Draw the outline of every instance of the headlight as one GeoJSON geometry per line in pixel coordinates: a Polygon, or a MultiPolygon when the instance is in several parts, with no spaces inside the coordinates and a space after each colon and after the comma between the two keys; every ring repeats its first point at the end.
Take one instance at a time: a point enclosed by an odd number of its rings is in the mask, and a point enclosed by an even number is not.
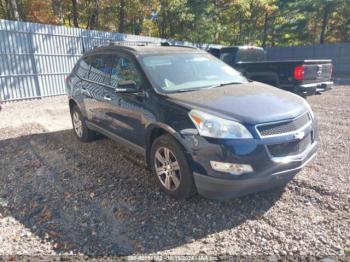
{"type": "Polygon", "coordinates": [[[193,110],[189,112],[189,116],[195,125],[198,130],[200,135],[206,137],[220,138],[235,139],[248,139],[253,138],[250,132],[242,125],[240,123],[228,120],[215,116],[197,110],[193,110]]]}
{"type": "Polygon", "coordinates": [[[307,101],[305,101],[305,104],[313,120],[315,117],[311,107],[307,101]]]}

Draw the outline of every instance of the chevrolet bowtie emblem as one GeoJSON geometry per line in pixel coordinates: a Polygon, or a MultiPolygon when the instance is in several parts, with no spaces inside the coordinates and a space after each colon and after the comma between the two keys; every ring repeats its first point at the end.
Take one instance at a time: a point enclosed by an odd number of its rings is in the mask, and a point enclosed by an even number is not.
{"type": "Polygon", "coordinates": [[[294,138],[300,140],[304,138],[305,134],[305,132],[303,131],[299,132],[298,132],[294,134],[294,138]]]}

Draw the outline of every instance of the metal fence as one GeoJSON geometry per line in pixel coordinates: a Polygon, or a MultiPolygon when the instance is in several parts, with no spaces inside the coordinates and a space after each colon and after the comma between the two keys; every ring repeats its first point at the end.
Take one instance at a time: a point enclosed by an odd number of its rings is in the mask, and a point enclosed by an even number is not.
{"type": "Polygon", "coordinates": [[[64,82],[65,78],[83,52],[99,45],[107,44],[111,41],[144,41],[158,43],[165,40],[164,39],[98,31],[88,30],[58,26],[4,20],[0,20],[0,100],[5,101],[10,101],[60,95],[65,93],[65,87],[64,82]]]}
{"type": "Polygon", "coordinates": [[[337,44],[329,44],[306,46],[278,47],[267,48],[268,60],[284,60],[313,59],[333,59],[334,73],[337,75],[343,75],[345,74],[350,75],[350,43],[341,43],[337,44]]]}

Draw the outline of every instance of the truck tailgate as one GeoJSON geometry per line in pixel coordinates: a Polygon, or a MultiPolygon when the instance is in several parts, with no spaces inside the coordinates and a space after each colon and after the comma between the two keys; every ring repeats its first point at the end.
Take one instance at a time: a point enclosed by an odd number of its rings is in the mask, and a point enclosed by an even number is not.
{"type": "Polygon", "coordinates": [[[304,77],[303,84],[324,82],[329,81],[330,81],[332,76],[332,64],[331,60],[320,60],[310,61],[306,60],[305,62],[304,60],[304,77]]]}

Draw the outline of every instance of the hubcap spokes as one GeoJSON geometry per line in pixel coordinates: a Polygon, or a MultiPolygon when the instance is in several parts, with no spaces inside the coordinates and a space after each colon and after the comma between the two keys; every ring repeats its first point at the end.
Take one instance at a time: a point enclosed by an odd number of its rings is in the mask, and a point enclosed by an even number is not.
{"type": "Polygon", "coordinates": [[[82,127],[82,120],[81,122],[80,117],[78,113],[79,112],[74,112],[73,115],[73,126],[76,133],[79,137],[82,137],[83,130],[82,127]]]}
{"type": "Polygon", "coordinates": [[[176,190],[179,187],[181,178],[180,169],[179,163],[178,162],[174,154],[170,149],[164,147],[160,147],[156,152],[155,157],[155,167],[158,178],[164,187],[169,190],[172,191],[176,190]]]}

